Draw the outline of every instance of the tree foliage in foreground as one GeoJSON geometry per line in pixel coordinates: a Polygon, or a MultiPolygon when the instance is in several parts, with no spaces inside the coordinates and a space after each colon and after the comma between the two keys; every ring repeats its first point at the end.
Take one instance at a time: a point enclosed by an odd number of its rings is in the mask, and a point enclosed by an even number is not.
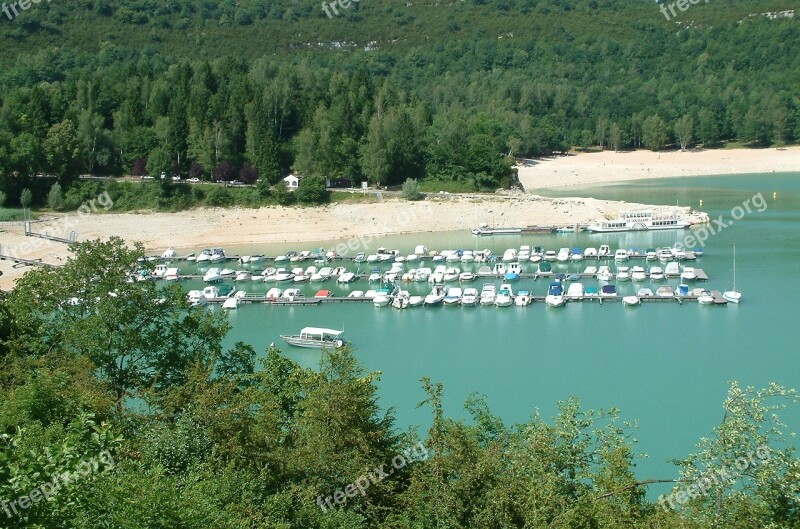
{"type": "Polygon", "coordinates": [[[318,369],[303,368],[271,347],[255,369],[256,351],[241,342],[225,352],[220,345],[227,328],[225,320],[185,306],[178,291],[156,289],[154,281],[126,281],[140,267],[141,247],[127,248],[117,239],[75,246],[76,257],[56,274],[45,270],[28,273],[0,308],[0,501],[18,499],[57,474],[66,472],[108,450],[114,463],[10,517],[0,510],[0,528],[70,527],[75,529],[196,528],[367,529],[535,528],[800,528],[800,466],[788,427],[781,422],[780,410],[799,401],[796,392],[775,385],[759,390],[731,385],[719,426],[679,463],[682,472],[674,487],[684,491],[706,471],[730,464],[754,448],[769,446],[770,459],[669,512],[646,496],[646,487],[635,475],[635,423],[620,422],[618,410],[585,410],[575,398],[562,403],[550,421],[537,414],[521,424],[508,425],[492,413],[484,398],[472,395],[466,403],[469,420],[454,420],[444,415],[442,386],[423,378],[422,385],[427,397],[420,405],[431,412],[430,430],[398,432],[392,411],[382,410],[378,398],[379,372],[366,372],[349,347],[323,352],[318,369]],[[370,486],[330,509],[320,509],[320,503],[372,472],[370,486]],[[420,441],[428,456],[394,469],[395,458],[420,441]],[[392,474],[380,478],[375,469],[381,465],[392,474]]]}

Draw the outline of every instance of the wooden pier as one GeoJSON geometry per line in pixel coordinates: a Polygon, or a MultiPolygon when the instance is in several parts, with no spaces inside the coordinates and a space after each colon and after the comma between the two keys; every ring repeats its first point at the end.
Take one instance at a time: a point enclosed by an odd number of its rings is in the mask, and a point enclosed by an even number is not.
{"type": "Polygon", "coordinates": [[[42,262],[41,259],[26,259],[4,254],[3,252],[3,248],[0,244],[0,260],[4,260],[12,262],[15,266],[47,267],[54,268],[58,268],[61,266],[42,262]]]}

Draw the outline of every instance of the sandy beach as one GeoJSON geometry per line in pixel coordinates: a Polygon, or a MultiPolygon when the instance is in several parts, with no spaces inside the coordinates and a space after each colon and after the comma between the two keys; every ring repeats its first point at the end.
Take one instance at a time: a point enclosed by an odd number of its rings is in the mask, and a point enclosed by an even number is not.
{"type": "MultiPolygon", "coordinates": [[[[339,203],[317,208],[271,207],[256,209],[200,209],[176,213],[145,212],[116,214],[60,215],[61,221],[69,220],[81,240],[119,236],[130,242],[141,241],[149,253],[156,254],[171,246],[194,251],[204,247],[350,239],[365,235],[376,236],[402,233],[465,230],[483,222],[496,227],[533,225],[564,226],[615,217],[620,209],[648,208],[663,213],[688,210],[666,206],[657,207],[587,198],[546,198],[533,194],[534,190],[579,185],[596,185],[647,178],[704,175],[800,171],[800,146],[782,150],[733,150],[656,153],[641,151],[626,153],[605,152],[593,154],[580,154],[527,162],[520,167],[520,179],[528,192],[469,195],[430,194],[424,201],[412,202],[389,196],[371,203],[339,203]]],[[[0,225],[0,235],[5,253],[55,264],[62,263],[69,255],[66,245],[24,236],[22,225],[0,225]]],[[[28,268],[12,266],[10,262],[0,260],[0,288],[9,289],[28,268]]],[[[33,230],[67,238],[69,232],[56,222],[34,224],[33,230]]]]}
{"type": "Polygon", "coordinates": [[[573,154],[538,160],[526,160],[518,166],[520,182],[528,192],[544,189],[583,185],[598,185],[639,179],[778,172],[800,172],[800,145],[783,149],[755,149],[699,150],[660,152],[645,151],[621,152],[606,151],[595,153],[573,154]]]}

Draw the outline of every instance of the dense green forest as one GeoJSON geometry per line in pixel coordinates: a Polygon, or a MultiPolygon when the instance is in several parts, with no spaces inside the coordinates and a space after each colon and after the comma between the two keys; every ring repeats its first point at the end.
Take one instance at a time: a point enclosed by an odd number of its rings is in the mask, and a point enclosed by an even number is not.
{"type": "MultiPolygon", "coordinates": [[[[648,1],[574,0],[473,0],[448,4],[360,0],[329,19],[318,2],[287,0],[238,2],[198,0],[89,0],[71,4],[60,2],[32,4],[11,20],[0,13],[0,188],[13,206],[37,174],[55,175],[67,188],[78,174],[112,175],[177,174],[190,179],[260,181],[263,200],[270,199],[268,189],[292,169],[307,176],[398,185],[408,178],[423,179],[431,189],[438,182],[462,189],[491,189],[512,183],[514,157],[542,155],[578,147],[623,149],[719,146],[731,142],[752,146],[782,145],[800,140],[800,56],[798,18],[774,14],[794,4],[779,0],[735,0],[701,3],[667,22],[656,4],[648,1]]],[[[34,203],[45,204],[47,189],[34,195],[34,203]]]]}
{"type": "Polygon", "coordinates": [[[0,528],[228,529],[391,528],[424,529],[491,528],[800,528],[800,462],[791,443],[792,429],[780,422],[781,409],[798,404],[798,393],[774,385],[757,391],[732,384],[721,411],[722,422],[688,454],[676,454],[675,494],[651,500],[635,474],[636,425],[620,421],[618,410],[590,411],[573,398],[562,403],[552,420],[536,415],[523,424],[505,425],[479,395],[465,403],[471,420],[449,420],[442,410],[446,388],[429,379],[419,381],[427,397],[420,405],[431,412],[428,432],[399,431],[391,411],[383,410],[377,397],[381,374],[365,372],[349,347],[323,353],[319,370],[303,369],[274,348],[261,355],[242,342],[226,350],[221,344],[230,327],[223,312],[188,307],[180,287],[160,288],[156,283],[126,281],[143,249],[114,240],[80,243],[63,269],[35,269],[24,276],[13,291],[0,296],[0,528]]]}

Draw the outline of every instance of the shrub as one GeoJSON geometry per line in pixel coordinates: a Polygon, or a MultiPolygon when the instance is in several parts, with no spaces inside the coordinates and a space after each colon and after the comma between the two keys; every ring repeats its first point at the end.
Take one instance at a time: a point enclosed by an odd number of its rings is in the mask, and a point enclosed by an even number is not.
{"type": "Polygon", "coordinates": [[[329,194],[326,188],[324,180],[320,177],[306,177],[301,180],[295,193],[297,201],[304,204],[321,204],[329,201],[329,194]]]}
{"type": "Polygon", "coordinates": [[[205,205],[212,207],[226,207],[233,204],[233,198],[226,188],[222,187],[216,187],[207,192],[206,196],[205,205]]]}
{"type": "Polygon", "coordinates": [[[64,199],[62,189],[59,183],[55,183],[51,188],[48,194],[48,205],[52,210],[56,211],[61,210],[64,206],[64,199]]]}
{"type": "Polygon", "coordinates": [[[420,186],[416,179],[407,179],[404,183],[402,187],[402,193],[405,199],[412,201],[421,200],[423,197],[420,186]]]}
{"type": "Polygon", "coordinates": [[[5,192],[0,191],[0,208],[2,208],[4,206],[7,199],[7,196],[5,192]]]}
{"type": "Polygon", "coordinates": [[[33,195],[30,189],[26,188],[22,190],[20,197],[20,202],[23,208],[29,208],[33,200],[33,195]]]}

